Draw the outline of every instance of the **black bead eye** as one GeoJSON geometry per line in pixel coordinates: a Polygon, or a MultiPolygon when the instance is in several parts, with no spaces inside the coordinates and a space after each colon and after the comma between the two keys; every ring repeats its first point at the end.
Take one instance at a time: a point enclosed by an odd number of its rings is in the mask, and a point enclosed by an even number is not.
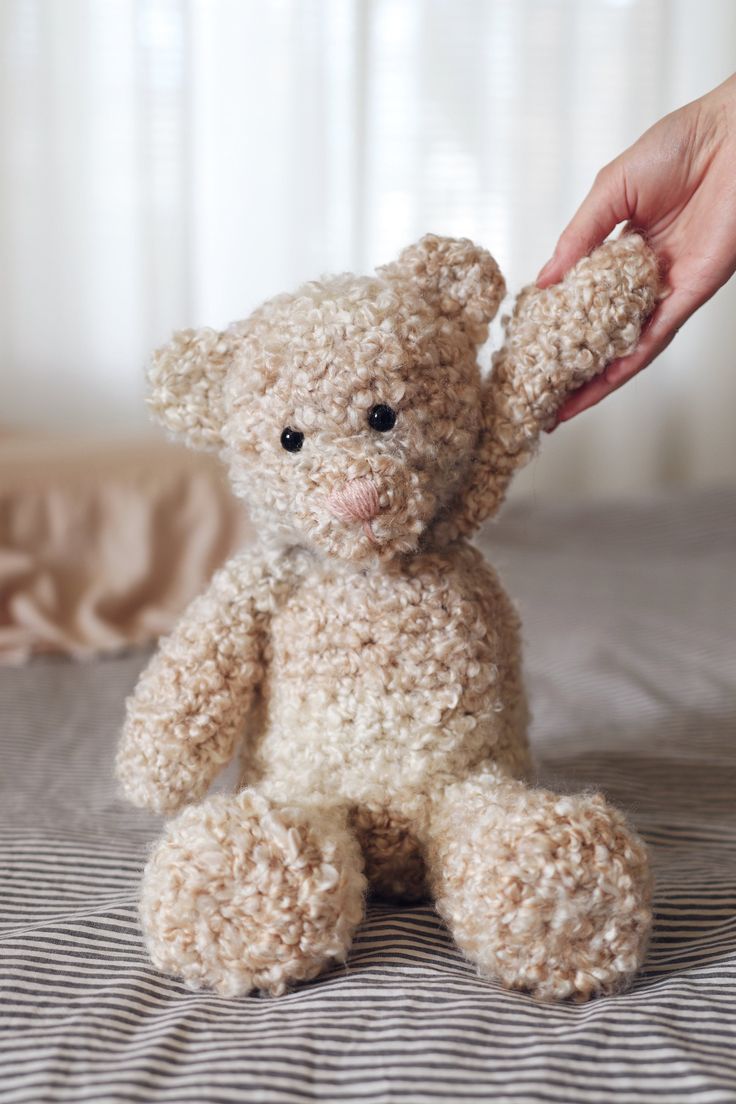
{"type": "Polygon", "coordinates": [[[282,446],[286,451],[293,452],[297,452],[302,448],[304,437],[303,433],[290,427],[286,427],[281,434],[280,441],[282,446]]]}
{"type": "Polygon", "coordinates": [[[379,432],[386,432],[392,429],[396,422],[396,412],[390,407],[384,404],[380,404],[373,407],[370,411],[368,417],[368,422],[371,428],[379,432]]]}

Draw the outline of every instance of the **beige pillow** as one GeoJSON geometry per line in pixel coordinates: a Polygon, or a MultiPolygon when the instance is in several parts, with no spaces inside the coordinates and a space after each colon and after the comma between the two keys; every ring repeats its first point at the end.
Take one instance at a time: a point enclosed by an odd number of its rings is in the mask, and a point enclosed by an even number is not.
{"type": "Polygon", "coordinates": [[[215,568],[233,551],[248,541],[250,529],[243,509],[232,496],[218,460],[148,438],[115,441],[78,437],[57,437],[30,432],[4,431],[0,433],[0,663],[18,663],[37,652],[60,652],[83,657],[147,642],[168,631],[181,610],[203,587],[215,568]]]}

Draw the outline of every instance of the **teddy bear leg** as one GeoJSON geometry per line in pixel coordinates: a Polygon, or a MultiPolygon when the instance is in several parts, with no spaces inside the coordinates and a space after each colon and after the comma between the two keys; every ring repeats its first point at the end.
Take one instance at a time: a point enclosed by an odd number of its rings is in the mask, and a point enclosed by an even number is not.
{"type": "Polygon", "coordinates": [[[645,846],[618,811],[607,804],[601,795],[562,796],[512,780],[484,778],[451,785],[433,804],[427,852],[430,879],[439,912],[448,923],[458,945],[480,971],[510,987],[528,990],[541,999],[586,998],[624,988],[642,964],[651,923],[651,883],[645,846]]]}
{"type": "Polygon", "coordinates": [[[346,810],[277,805],[252,789],[233,796],[219,795],[187,809],[168,824],[144,871],[141,895],[141,922],[152,961],[161,971],[181,977],[190,988],[211,987],[224,996],[238,996],[257,989],[281,995],[288,984],[315,976],[331,960],[345,960],[355,929],[363,917],[365,881],[358,842],[348,829],[346,810]]]}

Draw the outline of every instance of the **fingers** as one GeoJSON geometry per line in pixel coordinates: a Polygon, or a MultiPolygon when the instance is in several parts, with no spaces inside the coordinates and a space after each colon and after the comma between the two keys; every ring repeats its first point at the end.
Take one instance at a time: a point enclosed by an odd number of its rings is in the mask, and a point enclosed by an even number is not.
{"type": "Polygon", "coordinates": [[[623,171],[616,161],[601,170],[588,194],[559,239],[552,258],[541,270],[535,283],[541,289],[558,282],[575,263],[603,241],[617,224],[629,218],[633,213],[629,207],[623,171]]]}
{"type": "Polygon", "coordinates": [[[701,304],[700,298],[684,292],[674,292],[664,299],[655,311],[636,348],[630,355],[613,362],[598,376],[571,394],[561,407],[554,428],[561,422],[566,421],[601,401],[606,396],[621,386],[653,361],[671,342],[682,325],[701,304]]]}

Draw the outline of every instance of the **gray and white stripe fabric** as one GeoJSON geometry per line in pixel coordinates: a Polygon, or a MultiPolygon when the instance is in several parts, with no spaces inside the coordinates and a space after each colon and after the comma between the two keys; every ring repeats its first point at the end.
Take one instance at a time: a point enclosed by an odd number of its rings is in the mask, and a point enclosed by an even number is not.
{"type": "Polygon", "coordinates": [[[568,789],[598,786],[625,808],[651,846],[656,875],[656,928],[646,969],[630,993],[581,1005],[542,1005],[479,978],[458,953],[431,907],[371,906],[348,963],[280,998],[225,999],[187,989],[148,966],[137,924],[135,893],[146,850],[159,824],[118,801],[110,771],[124,702],[146,657],[143,651],[81,664],[61,658],[38,658],[23,668],[0,670],[2,794],[0,805],[0,1102],[146,1102],[473,1101],[647,1104],[735,1104],[736,1095],[736,494],[724,492],[589,509],[514,505],[483,540],[523,613],[536,745],[543,781],[568,789]]]}

